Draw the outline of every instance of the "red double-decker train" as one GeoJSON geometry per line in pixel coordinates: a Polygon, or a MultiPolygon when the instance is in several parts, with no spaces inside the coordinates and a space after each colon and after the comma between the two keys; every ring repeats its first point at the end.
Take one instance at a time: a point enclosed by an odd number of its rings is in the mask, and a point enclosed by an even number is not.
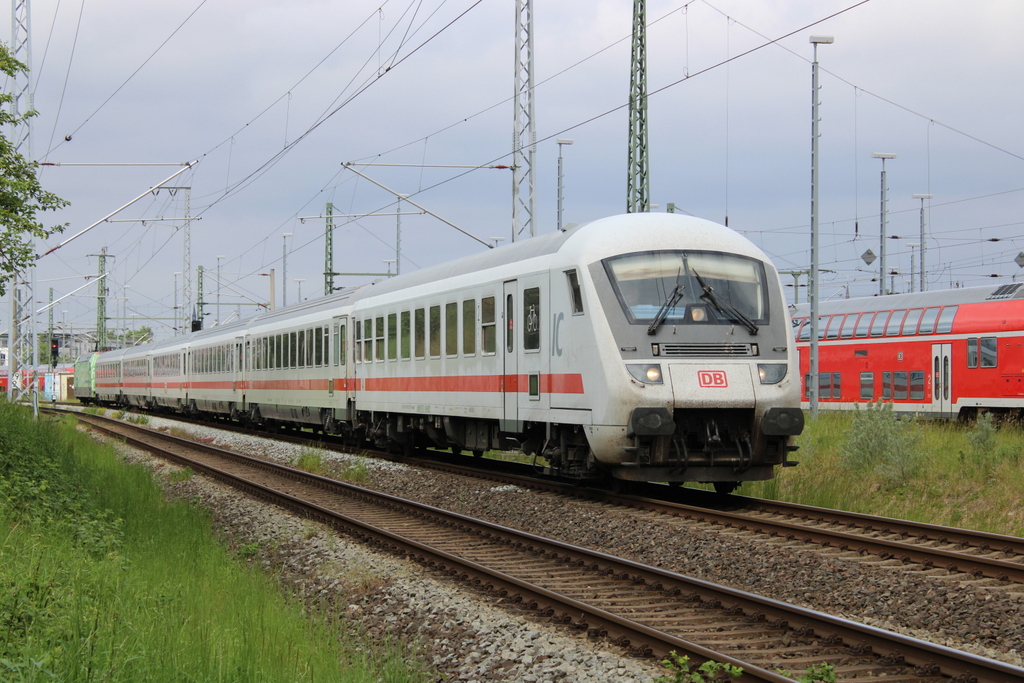
{"type": "MultiPolygon", "coordinates": [[[[819,358],[818,389],[819,405],[824,408],[849,409],[861,403],[877,401],[892,402],[894,411],[944,418],[971,418],[984,411],[1024,416],[1024,282],[1001,285],[821,302],[819,306],[819,358]]],[[[793,309],[792,322],[800,359],[803,405],[808,406],[810,328],[809,305],[803,304],[793,309]]]]}

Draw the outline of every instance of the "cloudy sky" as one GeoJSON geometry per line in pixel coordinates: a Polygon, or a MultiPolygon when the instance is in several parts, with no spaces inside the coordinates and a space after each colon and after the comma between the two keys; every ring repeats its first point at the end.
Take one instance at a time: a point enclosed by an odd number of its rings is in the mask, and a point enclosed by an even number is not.
{"type": "MultiPolygon", "coordinates": [[[[159,337],[169,336],[183,261],[183,217],[191,214],[192,268],[221,269],[221,319],[268,299],[268,271],[275,268],[279,305],[286,232],[288,302],[313,296],[323,294],[325,205],[335,205],[335,271],[366,273],[395,269],[395,197],[343,167],[344,162],[374,163],[359,170],[483,240],[511,238],[511,172],[441,167],[509,164],[513,129],[514,5],[513,0],[176,0],[36,1],[32,18],[36,110],[31,154],[43,163],[42,183],[72,205],[46,220],[70,225],[41,252],[94,223],[181,169],[171,164],[199,161],[168,184],[185,190],[152,193],[39,262],[37,294],[61,296],[86,283],[104,246],[111,256],[109,327],[152,325],[159,337]]],[[[927,278],[931,289],[1007,282],[1021,270],[1012,260],[1023,248],[1024,144],[1021,134],[1024,4],[1016,0],[693,0],[648,0],[648,65],[652,202],[730,225],[764,249],[781,270],[809,267],[811,35],[833,35],[835,43],[818,48],[822,72],[821,209],[823,297],[874,294],[878,262],[870,269],[859,257],[868,249],[879,252],[879,162],[872,152],[897,154],[887,163],[889,195],[888,257],[898,291],[908,290],[922,203],[911,195],[928,192],[927,278]]],[[[558,138],[565,138],[565,222],[581,222],[625,211],[631,4],[629,0],[537,2],[534,16],[539,233],[555,230],[558,138]]],[[[401,270],[406,272],[481,250],[483,246],[429,215],[404,215],[401,226],[401,270]]],[[[54,319],[81,330],[95,323],[94,290],[58,304],[54,319]]],[[[216,301],[217,286],[212,277],[205,282],[206,301],[216,301]]],[[[335,285],[359,284],[368,276],[344,276],[335,285]]]]}

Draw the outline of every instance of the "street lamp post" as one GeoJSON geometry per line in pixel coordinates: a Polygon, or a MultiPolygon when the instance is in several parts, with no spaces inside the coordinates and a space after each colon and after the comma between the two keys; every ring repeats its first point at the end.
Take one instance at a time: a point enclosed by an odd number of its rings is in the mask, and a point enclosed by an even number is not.
{"type": "Polygon", "coordinates": [[[287,306],[287,267],[286,263],[287,257],[287,238],[292,236],[292,233],[283,233],[282,273],[282,307],[287,306]]]}
{"type": "Polygon", "coordinates": [[[818,314],[819,296],[819,219],[818,215],[819,171],[819,85],[819,70],[817,58],[817,49],[819,44],[831,44],[835,39],[831,36],[810,36],[810,42],[813,46],[812,77],[812,117],[811,204],[811,267],[808,298],[810,306],[811,330],[809,361],[809,376],[807,387],[811,419],[817,418],[819,393],[819,318],[818,314]]]}
{"type": "Polygon", "coordinates": [[[895,159],[897,155],[892,153],[873,153],[872,158],[882,159],[881,180],[880,227],[879,280],[880,286],[879,294],[884,295],[888,293],[885,286],[886,268],[886,246],[885,242],[887,235],[887,191],[885,161],[889,159],[895,159]]]}
{"type": "Polygon", "coordinates": [[[915,194],[911,197],[921,200],[920,217],[920,268],[919,291],[922,292],[926,291],[926,262],[925,258],[926,246],[925,211],[925,200],[932,199],[933,194],[915,194]]]}
{"type": "Polygon", "coordinates": [[[558,149],[558,177],[557,210],[557,228],[561,230],[563,223],[563,163],[562,150],[563,146],[573,144],[575,140],[563,138],[557,139],[558,149]]]}

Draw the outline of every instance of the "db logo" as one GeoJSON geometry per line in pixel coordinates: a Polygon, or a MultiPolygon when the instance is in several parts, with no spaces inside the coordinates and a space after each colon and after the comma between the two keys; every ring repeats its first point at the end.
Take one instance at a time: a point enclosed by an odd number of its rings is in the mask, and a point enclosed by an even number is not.
{"type": "Polygon", "coordinates": [[[715,388],[724,388],[728,386],[726,372],[724,371],[698,371],[698,382],[700,387],[715,388]]]}

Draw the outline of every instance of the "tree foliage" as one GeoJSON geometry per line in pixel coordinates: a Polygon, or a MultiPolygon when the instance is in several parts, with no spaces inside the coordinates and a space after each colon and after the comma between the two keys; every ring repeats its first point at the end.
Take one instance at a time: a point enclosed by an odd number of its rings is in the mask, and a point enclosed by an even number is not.
{"type": "MultiPolygon", "coordinates": [[[[32,240],[42,240],[67,228],[66,224],[46,228],[36,217],[36,213],[63,208],[68,202],[42,189],[37,177],[38,163],[26,158],[16,151],[13,142],[0,132],[0,296],[5,294],[8,283],[16,273],[32,265],[37,258],[32,240]]],[[[11,93],[0,93],[0,131],[27,124],[27,119],[37,114],[34,110],[16,117],[10,110],[10,103],[14,100],[11,93]]],[[[0,70],[12,81],[18,73],[27,71],[26,66],[14,59],[6,45],[0,44],[0,70]]]]}

